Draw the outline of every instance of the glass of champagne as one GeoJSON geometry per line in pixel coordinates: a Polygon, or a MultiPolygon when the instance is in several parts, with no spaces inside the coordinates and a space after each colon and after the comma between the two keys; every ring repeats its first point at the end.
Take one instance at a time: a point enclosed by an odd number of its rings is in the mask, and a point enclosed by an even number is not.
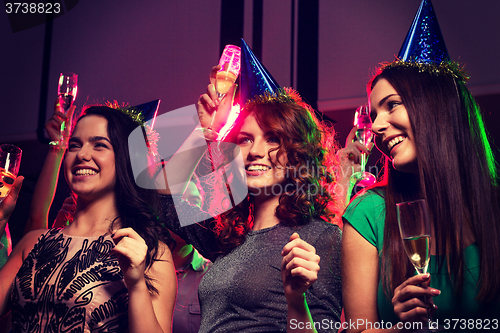
{"type": "MultiPolygon", "coordinates": [[[[77,96],[78,82],[78,75],[74,73],[68,72],[64,72],[60,74],[58,84],[58,102],[65,114],[69,110],[77,96]]],[[[63,134],[65,127],[65,121],[61,125],[61,136],[60,143],[63,139],[63,134]]],[[[53,145],[57,145],[58,143],[54,141],[50,143],[53,145]]]]}
{"type": "MultiPolygon", "coordinates": [[[[357,128],[356,135],[356,139],[360,142],[366,147],[370,144],[373,138],[372,126],[372,122],[370,116],[369,105],[364,105],[357,108],[354,119],[354,124],[357,128]]],[[[368,157],[366,153],[361,153],[361,170],[351,175],[350,181],[352,186],[367,187],[374,184],[376,181],[376,177],[372,174],[365,171],[367,161],[368,157]]]]}
{"type": "Polygon", "coordinates": [[[414,266],[418,274],[426,274],[430,257],[430,226],[426,204],[424,199],[419,200],[404,202],[396,204],[397,208],[398,223],[405,250],[410,260],[414,266]]]}
{"type": "Polygon", "coordinates": [[[216,74],[216,82],[215,86],[219,99],[221,99],[224,97],[234,84],[240,72],[240,65],[241,51],[240,47],[233,45],[226,45],[219,61],[221,68],[216,74]]]}
{"type": "Polygon", "coordinates": [[[18,147],[14,145],[8,144],[2,144],[0,147],[0,204],[5,198],[9,193],[11,189],[18,174],[22,154],[22,150],[18,147]]]}
{"type": "MultiPolygon", "coordinates": [[[[226,45],[221,56],[219,61],[220,69],[216,74],[215,83],[215,87],[218,99],[222,100],[235,83],[236,80],[240,72],[240,65],[241,51],[240,47],[233,45],[226,45]]],[[[202,129],[206,137],[214,140],[218,137],[218,133],[212,129],[213,121],[214,121],[217,110],[215,110],[212,115],[210,125],[206,128],[202,129]]]]}
{"type": "MultiPolygon", "coordinates": [[[[418,274],[423,274],[427,273],[428,266],[430,258],[430,247],[431,231],[426,202],[423,198],[415,201],[409,201],[396,204],[399,228],[406,254],[415,268],[418,274]]],[[[427,310],[427,317],[430,330],[432,331],[432,317],[429,307],[427,310]]]]}
{"type": "Polygon", "coordinates": [[[78,79],[78,75],[74,73],[68,72],[64,72],[60,74],[58,86],[58,95],[59,103],[65,112],[67,112],[73,103],[76,98],[78,86],[77,83],[78,79]]]}

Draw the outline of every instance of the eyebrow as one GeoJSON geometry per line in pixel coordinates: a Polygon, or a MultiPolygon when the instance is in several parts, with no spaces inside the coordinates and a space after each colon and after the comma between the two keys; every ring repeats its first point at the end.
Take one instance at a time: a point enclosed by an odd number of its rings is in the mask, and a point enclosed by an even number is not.
{"type": "MultiPolygon", "coordinates": [[[[253,137],[253,135],[249,133],[242,131],[241,130],[238,134],[238,136],[243,135],[241,136],[246,136],[253,137]]],[[[275,136],[276,134],[276,133],[269,131],[271,132],[268,132],[264,133],[264,137],[275,136]]]]}
{"type": "Polygon", "coordinates": [[[238,134],[238,136],[248,136],[253,137],[253,135],[250,135],[252,134],[246,132],[240,131],[238,134]]]}
{"type": "Polygon", "coordinates": [[[379,107],[383,105],[387,99],[393,96],[400,96],[397,94],[391,94],[387,96],[380,100],[378,104],[379,107]]]}
{"type": "MultiPolygon", "coordinates": [[[[93,143],[93,142],[102,141],[106,141],[111,144],[110,140],[106,137],[98,136],[94,136],[89,138],[89,141],[93,143]]],[[[69,139],[70,142],[74,141],[79,142],[81,142],[81,139],[78,137],[73,137],[69,139]]]]}

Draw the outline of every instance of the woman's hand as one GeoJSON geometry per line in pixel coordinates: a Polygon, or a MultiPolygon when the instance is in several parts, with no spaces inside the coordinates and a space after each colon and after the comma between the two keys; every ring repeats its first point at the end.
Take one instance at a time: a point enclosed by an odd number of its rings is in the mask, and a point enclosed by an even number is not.
{"type": "Polygon", "coordinates": [[[337,151],[337,156],[339,160],[339,169],[337,173],[337,181],[336,192],[339,199],[339,202],[342,208],[346,207],[350,200],[352,191],[354,186],[350,179],[352,174],[361,170],[361,154],[369,154],[373,145],[371,142],[368,148],[355,139],[357,127],[355,125],[351,130],[346,140],[346,147],[337,151]]]}
{"type": "Polygon", "coordinates": [[[12,188],[8,194],[3,200],[0,204],[0,226],[4,227],[8,220],[16,205],[17,200],[21,189],[24,178],[23,176],[18,176],[15,180],[12,188]]]}
{"type": "Polygon", "coordinates": [[[211,127],[214,131],[219,132],[220,130],[225,124],[233,103],[234,93],[237,86],[235,83],[222,100],[218,98],[215,87],[215,82],[216,74],[220,67],[219,65],[212,67],[210,75],[210,83],[207,87],[207,92],[199,97],[197,105],[197,110],[200,123],[203,128],[207,128],[211,127]],[[211,122],[215,111],[216,111],[214,120],[211,122]]]}
{"type": "Polygon", "coordinates": [[[314,247],[301,239],[297,233],[293,233],[290,238],[289,242],[284,247],[281,254],[283,257],[281,269],[282,279],[286,298],[289,305],[296,302],[299,304],[304,302],[304,293],[317,279],[320,267],[319,266],[320,257],[317,255],[314,247]]]}
{"type": "Polygon", "coordinates": [[[112,237],[116,245],[115,246],[111,253],[115,254],[118,258],[119,264],[124,276],[125,282],[129,291],[135,286],[141,283],[145,283],[145,276],[144,276],[146,260],[146,256],[148,248],[144,239],[131,228],[123,228],[115,232],[112,237]]]}
{"type": "Polygon", "coordinates": [[[63,140],[62,141],[63,147],[62,145],[61,149],[65,149],[67,145],[69,138],[72,122],[72,116],[76,107],[72,105],[66,114],[63,108],[59,103],[59,99],[57,99],[54,106],[54,113],[50,119],[45,123],[45,128],[49,137],[51,141],[56,142],[61,142],[61,125],[65,122],[65,127],[62,136],[63,140]]]}
{"type": "Polygon", "coordinates": [[[439,290],[430,287],[430,274],[419,274],[408,279],[395,289],[392,301],[395,313],[402,322],[427,322],[428,318],[427,309],[430,309],[432,314],[437,308],[433,301],[432,297],[440,294],[439,290]]]}
{"type": "Polygon", "coordinates": [[[75,198],[71,195],[65,199],[53,223],[52,228],[62,228],[68,226],[73,220],[74,215],[76,206],[75,198]]]}
{"type": "Polygon", "coordinates": [[[373,145],[371,142],[368,148],[361,143],[355,139],[357,128],[355,125],[351,130],[346,140],[345,148],[340,149],[337,153],[339,159],[341,170],[340,177],[349,177],[354,172],[360,171],[361,154],[364,153],[369,155],[373,145]]]}

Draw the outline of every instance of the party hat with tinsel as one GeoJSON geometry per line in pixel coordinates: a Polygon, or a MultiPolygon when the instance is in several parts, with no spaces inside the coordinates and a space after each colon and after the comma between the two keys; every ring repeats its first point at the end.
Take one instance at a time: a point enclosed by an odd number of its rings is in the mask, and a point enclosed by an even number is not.
{"type": "Polygon", "coordinates": [[[139,111],[143,118],[143,122],[149,122],[149,126],[153,129],[161,100],[159,99],[153,101],[130,107],[130,109],[134,109],[139,111]]]}
{"type": "MultiPolygon", "coordinates": [[[[156,157],[158,156],[158,148],[157,144],[159,139],[158,133],[153,129],[161,100],[160,99],[134,106],[120,106],[117,101],[105,103],[107,106],[121,111],[129,116],[136,124],[140,125],[142,136],[147,148],[148,154],[149,165],[154,165],[156,157]]],[[[129,150],[131,157],[139,154],[142,149],[142,146],[137,147],[133,145],[130,145],[130,136],[129,138],[129,150]]],[[[140,139],[135,141],[141,141],[140,139]]]]}
{"type": "Polygon", "coordinates": [[[266,94],[276,94],[281,88],[277,82],[260,62],[245,41],[241,38],[241,61],[240,84],[240,104],[245,105],[250,100],[258,96],[262,96],[266,94]]]}
{"type": "Polygon", "coordinates": [[[437,75],[442,74],[448,74],[463,81],[467,81],[468,77],[458,63],[451,61],[432,5],[431,0],[422,0],[411,26],[395,61],[383,67],[383,69],[394,67],[416,67],[422,72],[426,72],[437,75]]]}
{"type": "Polygon", "coordinates": [[[432,4],[430,0],[422,0],[413,22],[398,55],[398,59],[405,61],[411,61],[423,63],[431,63],[438,64],[444,61],[449,61],[450,59],[432,4]]]}

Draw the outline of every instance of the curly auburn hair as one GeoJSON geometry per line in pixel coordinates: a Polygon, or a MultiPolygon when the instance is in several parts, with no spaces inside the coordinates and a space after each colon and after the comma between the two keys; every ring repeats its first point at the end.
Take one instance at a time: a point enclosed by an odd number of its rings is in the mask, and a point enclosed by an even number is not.
{"type": "MultiPolygon", "coordinates": [[[[311,219],[322,219],[328,222],[333,222],[333,218],[339,213],[333,190],[336,179],[334,171],[337,170],[338,162],[334,152],[338,149],[334,136],[334,131],[332,127],[318,121],[312,109],[303,103],[289,102],[269,102],[265,103],[252,103],[243,108],[229,138],[233,141],[247,116],[253,115],[261,129],[265,132],[274,134],[280,140],[278,148],[271,149],[268,153],[276,151],[276,160],[286,157],[286,178],[275,213],[281,222],[289,226],[298,226],[307,224],[311,219]]],[[[243,201],[232,209],[219,215],[217,221],[215,229],[223,252],[227,252],[244,242],[247,233],[251,230],[253,223],[254,197],[250,193],[243,201]]]]}

